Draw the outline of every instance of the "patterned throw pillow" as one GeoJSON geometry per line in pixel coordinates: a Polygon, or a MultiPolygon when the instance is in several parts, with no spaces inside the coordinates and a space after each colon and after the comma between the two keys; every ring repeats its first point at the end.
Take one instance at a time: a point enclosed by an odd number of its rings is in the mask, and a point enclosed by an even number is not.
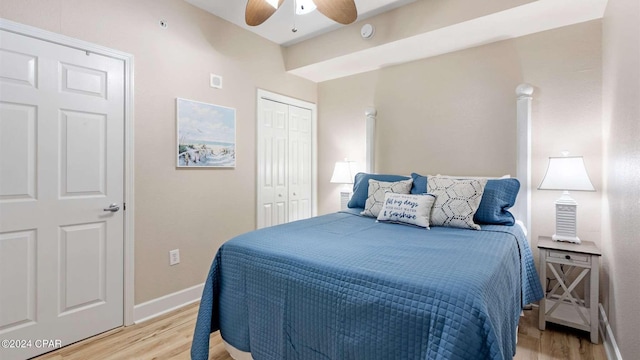
{"type": "MultiPolygon", "coordinates": [[[[354,179],[353,194],[348,204],[348,208],[364,208],[368,194],[369,181],[370,179],[387,182],[393,182],[410,179],[406,176],[387,174],[372,174],[360,172],[356,174],[354,179]]],[[[425,183],[425,190],[426,188],[426,181],[425,183]]]]}
{"type": "Polygon", "coordinates": [[[411,179],[394,182],[386,182],[369,179],[368,196],[365,203],[365,207],[361,214],[366,216],[377,217],[384,204],[385,194],[388,192],[403,194],[409,194],[410,192],[413,180],[411,179]]]}
{"type": "Polygon", "coordinates": [[[431,194],[414,195],[410,194],[397,194],[388,192],[385,196],[385,200],[382,208],[377,218],[377,221],[410,224],[429,229],[429,217],[435,200],[435,196],[431,194]]]}
{"type": "MultiPolygon", "coordinates": [[[[487,182],[485,186],[480,204],[474,216],[474,222],[480,224],[506,225],[511,226],[515,224],[515,219],[512,213],[507,211],[514,206],[520,189],[520,182],[509,175],[505,175],[501,177],[487,177],[487,182]]],[[[427,177],[412,172],[413,184],[411,192],[413,194],[425,193],[427,189],[427,177]]],[[[481,179],[482,177],[435,175],[438,177],[446,177],[460,179],[481,179]]]]}
{"type": "Polygon", "coordinates": [[[481,201],[484,189],[487,179],[459,179],[433,176],[428,178],[427,186],[428,192],[436,196],[436,200],[432,210],[430,221],[432,226],[442,226],[480,230],[480,226],[475,223],[473,219],[481,201]]]}

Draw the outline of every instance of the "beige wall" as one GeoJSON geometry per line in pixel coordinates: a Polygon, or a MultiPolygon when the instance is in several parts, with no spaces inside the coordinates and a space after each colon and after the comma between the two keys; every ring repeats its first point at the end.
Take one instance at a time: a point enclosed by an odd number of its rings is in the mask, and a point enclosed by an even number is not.
{"type": "Polygon", "coordinates": [[[181,0],[64,0],[52,1],[30,0],[1,0],[0,17],[45,29],[133,54],[135,61],[135,303],[141,303],[203,282],[217,248],[232,236],[254,229],[256,224],[255,215],[256,158],[255,139],[256,88],[261,88],[316,103],[317,84],[285,73],[280,47],[238,27],[202,11],[181,0]],[[176,170],[175,165],[175,97],[180,97],[237,108],[237,168],[233,170],[176,170]],[[224,75],[224,90],[215,90],[208,87],[209,72],[224,75]],[[170,268],[168,264],[168,251],[178,247],[181,252],[181,263],[170,268]],[[162,18],[168,22],[168,29],[162,30],[158,24],[162,18]]]}
{"type": "Polygon", "coordinates": [[[640,311],[637,306],[640,294],[640,209],[640,3],[636,0],[609,0],[603,24],[603,122],[604,144],[604,179],[607,190],[603,199],[603,265],[604,278],[609,280],[604,289],[608,294],[608,302],[604,303],[612,329],[624,359],[636,359],[640,353],[640,337],[637,332],[640,321],[640,311]]]}
{"type": "MultiPolygon", "coordinates": [[[[408,174],[413,171],[429,174],[442,173],[461,175],[493,175],[514,174],[516,165],[515,148],[515,87],[526,81],[535,87],[533,106],[533,166],[532,180],[535,188],[542,181],[549,156],[558,156],[565,149],[576,155],[583,155],[592,181],[598,193],[574,192],[573,196],[579,202],[578,225],[579,237],[600,243],[602,177],[601,172],[601,21],[598,20],[483,46],[319,84],[319,177],[319,213],[335,212],[339,207],[339,186],[329,183],[334,162],[348,156],[364,165],[365,149],[365,108],[372,105],[378,109],[378,124],[376,160],[378,172],[408,174]]],[[[538,235],[552,235],[555,229],[554,202],[561,194],[554,191],[540,191],[533,189],[532,237],[534,246],[538,235]]]]}

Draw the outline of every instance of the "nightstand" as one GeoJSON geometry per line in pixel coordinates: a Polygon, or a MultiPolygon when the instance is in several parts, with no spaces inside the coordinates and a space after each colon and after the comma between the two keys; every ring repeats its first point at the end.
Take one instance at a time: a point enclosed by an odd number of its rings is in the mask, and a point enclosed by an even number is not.
{"type": "Polygon", "coordinates": [[[544,331],[547,321],[590,332],[591,343],[598,344],[599,263],[601,252],[593,242],[584,241],[580,244],[554,241],[550,238],[541,236],[537,239],[540,258],[540,279],[545,291],[545,297],[540,301],[539,318],[539,329],[544,331]],[[558,281],[550,290],[547,285],[547,272],[558,281]],[[575,290],[577,285],[584,282],[584,298],[580,297],[575,290]]]}

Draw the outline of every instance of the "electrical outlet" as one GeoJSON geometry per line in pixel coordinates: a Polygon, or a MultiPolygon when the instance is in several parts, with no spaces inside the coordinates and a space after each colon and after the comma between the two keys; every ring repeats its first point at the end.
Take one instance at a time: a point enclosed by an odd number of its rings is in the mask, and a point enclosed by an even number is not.
{"type": "Polygon", "coordinates": [[[180,263],[180,258],[179,249],[174,249],[169,252],[169,262],[170,266],[176,265],[180,263]]]}

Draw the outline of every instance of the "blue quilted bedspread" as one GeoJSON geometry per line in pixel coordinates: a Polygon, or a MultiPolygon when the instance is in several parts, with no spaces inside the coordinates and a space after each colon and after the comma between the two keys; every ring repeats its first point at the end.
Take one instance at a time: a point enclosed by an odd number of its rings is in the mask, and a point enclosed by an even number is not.
{"type": "Polygon", "coordinates": [[[542,291],[526,239],[518,226],[483,226],[481,231],[434,227],[430,230],[408,226],[377,222],[373,219],[345,213],[336,213],[243,234],[225,243],[216,254],[204,288],[191,351],[192,359],[208,359],[210,333],[219,329],[224,340],[240,350],[250,351],[255,360],[280,359],[322,360],[331,359],[511,359],[515,352],[515,334],[522,306],[542,298],[542,291]]]}

